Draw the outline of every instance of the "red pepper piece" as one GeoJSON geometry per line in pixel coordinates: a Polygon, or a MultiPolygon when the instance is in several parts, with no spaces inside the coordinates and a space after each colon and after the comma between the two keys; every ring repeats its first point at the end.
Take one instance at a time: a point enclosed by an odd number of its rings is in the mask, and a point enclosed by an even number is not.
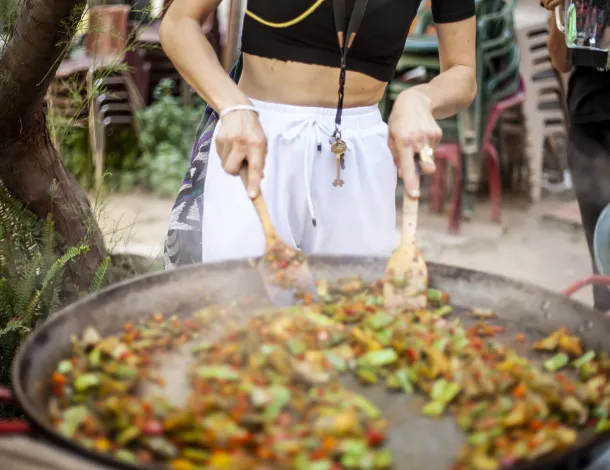
{"type": "Polygon", "coordinates": [[[143,433],[148,436],[157,436],[163,434],[163,426],[159,421],[155,420],[149,420],[144,423],[142,430],[143,433]]]}
{"type": "Polygon", "coordinates": [[[366,437],[369,445],[373,447],[376,447],[382,444],[385,440],[385,436],[379,430],[373,429],[369,429],[366,433],[366,437]]]}

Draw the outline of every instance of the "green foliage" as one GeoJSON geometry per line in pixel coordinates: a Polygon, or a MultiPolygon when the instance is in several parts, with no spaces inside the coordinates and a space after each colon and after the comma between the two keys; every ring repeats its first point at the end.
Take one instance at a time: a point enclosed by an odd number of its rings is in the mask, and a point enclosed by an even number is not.
{"type": "Polygon", "coordinates": [[[172,93],[174,85],[171,80],[162,80],[154,91],[155,102],[137,116],[141,128],[139,136],[140,144],[143,152],[139,174],[141,181],[145,183],[146,187],[163,196],[174,196],[179,189],[189,157],[198,122],[201,116],[201,107],[200,102],[191,106],[182,106],[179,101],[172,93]]]}
{"type": "MultiPolygon", "coordinates": [[[[12,361],[17,348],[33,328],[42,322],[58,309],[61,303],[69,299],[62,298],[65,267],[80,255],[89,250],[87,245],[62,249],[62,245],[56,235],[52,216],[43,222],[11,196],[0,182],[0,385],[8,385],[10,381],[10,373],[12,361]]],[[[92,286],[96,289],[104,285],[108,273],[109,258],[98,267],[92,286]]],[[[0,408],[0,417],[15,411],[11,408],[0,408]]]]}
{"type": "Polygon", "coordinates": [[[108,273],[111,259],[108,255],[100,264],[96,270],[90,288],[90,292],[94,292],[102,289],[104,286],[108,277],[108,273]]]}
{"type": "Polygon", "coordinates": [[[3,44],[8,41],[11,31],[13,25],[19,10],[21,4],[21,0],[0,0],[0,53],[2,52],[3,44]]]}
{"type": "MultiPolygon", "coordinates": [[[[174,84],[171,80],[162,80],[154,91],[154,103],[136,115],[140,130],[137,135],[132,128],[120,128],[107,135],[104,167],[106,172],[105,182],[108,187],[122,191],[129,191],[137,187],[161,196],[173,197],[178,191],[188,163],[193,141],[203,108],[203,104],[199,98],[191,106],[183,106],[173,94],[174,84]]],[[[76,176],[82,186],[88,189],[92,188],[94,170],[89,143],[88,129],[73,127],[58,133],[62,157],[67,169],[76,176]]],[[[63,129],[61,123],[54,121],[55,127],[59,130],[63,129]]]]}

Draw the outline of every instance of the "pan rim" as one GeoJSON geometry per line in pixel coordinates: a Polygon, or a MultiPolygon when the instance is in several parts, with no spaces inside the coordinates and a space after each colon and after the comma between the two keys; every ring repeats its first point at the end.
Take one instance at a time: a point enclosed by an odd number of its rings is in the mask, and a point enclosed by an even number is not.
{"type": "MultiPolygon", "coordinates": [[[[133,288],[135,284],[145,283],[150,279],[162,276],[170,276],[174,273],[184,274],[189,271],[196,271],[204,267],[212,270],[216,268],[250,268],[252,262],[261,258],[248,258],[209,263],[197,263],[161,272],[151,273],[126,280],[89,295],[65,307],[35,329],[22,344],[16,354],[12,366],[12,385],[14,397],[33,427],[52,442],[69,451],[93,461],[115,468],[142,470],[143,466],[122,462],[109,455],[92,451],[76,441],[68,438],[53,429],[44,415],[30,398],[23,387],[21,375],[25,356],[33,347],[38,336],[55,324],[62,321],[103,296],[120,294],[126,288],[133,288]]],[[[561,452],[545,456],[529,462],[523,462],[510,468],[510,470],[529,470],[544,468],[548,465],[559,464],[572,454],[589,452],[610,440],[610,431],[606,431],[561,452]]],[[[501,275],[447,264],[430,262],[428,266],[435,267],[439,270],[449,268],[470,276],[483,276],[488,279],[505,282],[515,287],[534,287],[539,292],[552,297],[561,297],[563,300],[590,311],[597,313],[593,308],[547,288],[501,275]]],[[[326,254],[309,255],[309,260],[322,262],[347,264],[351,262],[361,264],[376,262],[386,262],[390,257],[326,254]]],[[[167,467],[157,465],[145,467],[151,469],[167,467]]],[[[600,318],[610,319],[600,314],[600,318]]]]}

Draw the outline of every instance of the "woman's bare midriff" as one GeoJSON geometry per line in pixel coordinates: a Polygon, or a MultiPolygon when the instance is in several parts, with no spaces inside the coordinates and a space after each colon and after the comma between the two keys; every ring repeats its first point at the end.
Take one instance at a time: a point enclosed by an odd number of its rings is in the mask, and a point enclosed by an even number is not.
{"type": "MultiPolygon", "coordinates": [[[[257,100],[299,106],[325,107],[332,108],[337,106],[339,79],[339,69],[323,66],[281,61],[244,54],[243,70],[239,84],[239,88],[249,97],[257,100]]],[[[386,84],[363,74],[356,72],[348,72],[347,76],[344,103],[345,108],[365,106],[377,104],[383,96],[386,84]]]]}

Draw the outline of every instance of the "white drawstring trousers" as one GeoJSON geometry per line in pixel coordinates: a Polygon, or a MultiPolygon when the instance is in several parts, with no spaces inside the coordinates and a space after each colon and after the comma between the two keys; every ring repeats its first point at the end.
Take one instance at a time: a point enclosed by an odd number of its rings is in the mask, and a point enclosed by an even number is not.
{"type": "MultiPolygon", "coordinates": [[[[377,106],[344,109],[342,117],[342,137],[348,148],[344,159],[346,168],[341,171],[342,187],[332,185],[336,175],[336,157],[330,150],[336,110],[329,108],[301,107],[269,103],[251,100],[260,113],[259,118],[268,140],[268,149],[261,189],[277,232],[284,242],[307,253],[355,255],[390,255],[395,245],[396,221],[395,195],[397,180],[397,171],[387,143],[388,132],[377,106]]],[[[202,261],[209,262],[260,256],[265,251],[265,237],[255,209],[240,178],[227,174],[222,168],[215,144],[216,136],[223,123],[219,123],[212,140],[203,197],[202,240],[202,261]]]]}

